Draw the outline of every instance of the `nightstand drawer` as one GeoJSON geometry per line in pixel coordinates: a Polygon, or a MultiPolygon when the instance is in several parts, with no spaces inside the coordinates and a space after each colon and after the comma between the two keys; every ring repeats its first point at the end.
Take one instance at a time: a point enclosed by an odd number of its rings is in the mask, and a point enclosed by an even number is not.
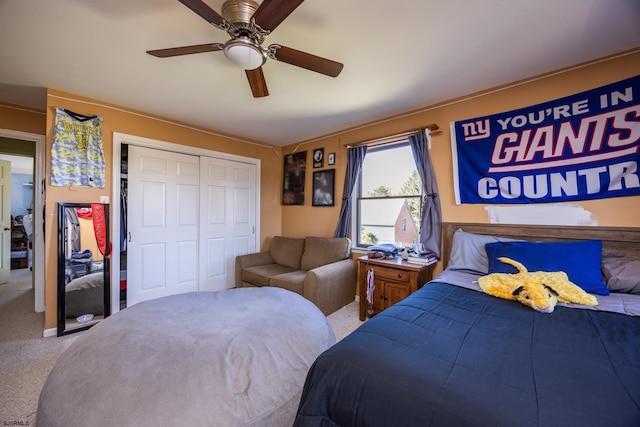
{"type": "Polygon", "coordinates": [[[378,266],[373,266],[375,278],[380,279],[385,279],[392,280],[398,282],[410,282],[410,272],[405,270],[401,270],[397,268],[390,268],[378,266]]]}

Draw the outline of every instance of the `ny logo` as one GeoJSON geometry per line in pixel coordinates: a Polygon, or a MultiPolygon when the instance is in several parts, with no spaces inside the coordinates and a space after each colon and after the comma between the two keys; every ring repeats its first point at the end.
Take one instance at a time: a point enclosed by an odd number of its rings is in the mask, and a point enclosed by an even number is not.
{"type": "Polygon", "coordinates": [[[486,138],[490,136],[490,119],[486,119],[483,121],[478,121],[465,123],[461,125],[463,129],[464,135],[464,140],[467,141],[481,139],[486,138]]]}

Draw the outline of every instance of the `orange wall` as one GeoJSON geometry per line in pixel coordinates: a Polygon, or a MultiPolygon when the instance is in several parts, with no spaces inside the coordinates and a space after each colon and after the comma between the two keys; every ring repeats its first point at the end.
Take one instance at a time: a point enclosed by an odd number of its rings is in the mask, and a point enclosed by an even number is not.
{"type": "Polygon", "coordinates": [[[104,151],[106,162],[106,187],[102,189],[56,187],[50,186],[47,178],[45,221],[45,256],[46,260],[45,277],[45,330],[56,326],[56,202],[98,202],[101,196],[111,196],[113,181],[112,177],[113,163],[113,132],[117,132],[127,134],[252,158],[261,159],[260,194],[261,233],[262,237],[261,247],[267,247],[267,238],[281,233],[280,202],[280,180],[282,165],[280,148],[252,141],[244,142],[222,136],[212,135],[210,131],[195,129],[191,126],[184,126],[176,122],[171,123],[146,114],[69,94],[49,89],[47,95],[46,139],[47,143],[46,177],[49,175],[50,151],[56,106],[87,115],[97,115],[103,118],[102,132],[104,151]]]}
{"type": "MultiPolygon", "coordinates": [[[[312,207],[310,199],[313,168],[307,167],[305,192],[307,199],[305,206],[283,206],[282,211],[282,233],[288,236],[303,236],[311,234],[319,236],[333,236],[339,213],[346,166],[346,145],[359,143],[369,140],[414,130],[434,123],[438,124],[442,133],[432,136],[431,156],[435,171],[441,200],[443,220],[455,222],[473,222],[488,223],[489,219],[486,210],[487,205],[456,205],[453,188],[453,173],[449,126],[450,122],[512,110],[570,95],[635,76],[640,73],[640,52],[579,67],[563,72],[493,89],[422,109],[412,114],[405,114],[399,117],[341,132],[323,138],[284,147],[284,153],[307,151],[309,160],[314,148],[324,148],[325,154],[336,151],[336,207],[312,207]]],[[[625,226],[640,227],[640,197],[635,196],[582,202],[577,203],[592,214],[599,226],[625,226]]]]}
{"type": "Polygon", "coordinates": [[[46,113],[43,111],[16,106],[8,104],[0,104],[0,129],[6,129],[23,132],[41,135],[44,135],[46,130],[46,113]]]}

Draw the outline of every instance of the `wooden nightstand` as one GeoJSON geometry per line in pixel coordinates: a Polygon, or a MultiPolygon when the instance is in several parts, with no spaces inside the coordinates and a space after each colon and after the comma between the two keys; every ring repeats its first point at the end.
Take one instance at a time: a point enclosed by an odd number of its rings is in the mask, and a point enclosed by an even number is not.
{"type": "Polygon", "coordinates": [[[375,288],[373,300],[373,309],[374,315],[410,295],[432,279],[434,264],[427,266],[406,262],[399,257],[392,259],[370,259],[365,255],[358,259],[358,280],[360,303],[360,320],[364,322],[368,304],[366,298],[366,278],[368,269],[373,269],[375,288]]]}

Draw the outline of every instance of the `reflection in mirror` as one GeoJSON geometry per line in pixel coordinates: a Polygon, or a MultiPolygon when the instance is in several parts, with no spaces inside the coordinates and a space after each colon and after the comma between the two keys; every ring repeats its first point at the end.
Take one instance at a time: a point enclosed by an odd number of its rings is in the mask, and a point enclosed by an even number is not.
{"type": "Polygon", "coordinates": [[[110,300],[109,275],[110,267],[108,255],[109,241],[109,206],[101,204],[75,203],[58,203],[58,336],[87,329],[106,317],[110,314],[110,300]]]}

